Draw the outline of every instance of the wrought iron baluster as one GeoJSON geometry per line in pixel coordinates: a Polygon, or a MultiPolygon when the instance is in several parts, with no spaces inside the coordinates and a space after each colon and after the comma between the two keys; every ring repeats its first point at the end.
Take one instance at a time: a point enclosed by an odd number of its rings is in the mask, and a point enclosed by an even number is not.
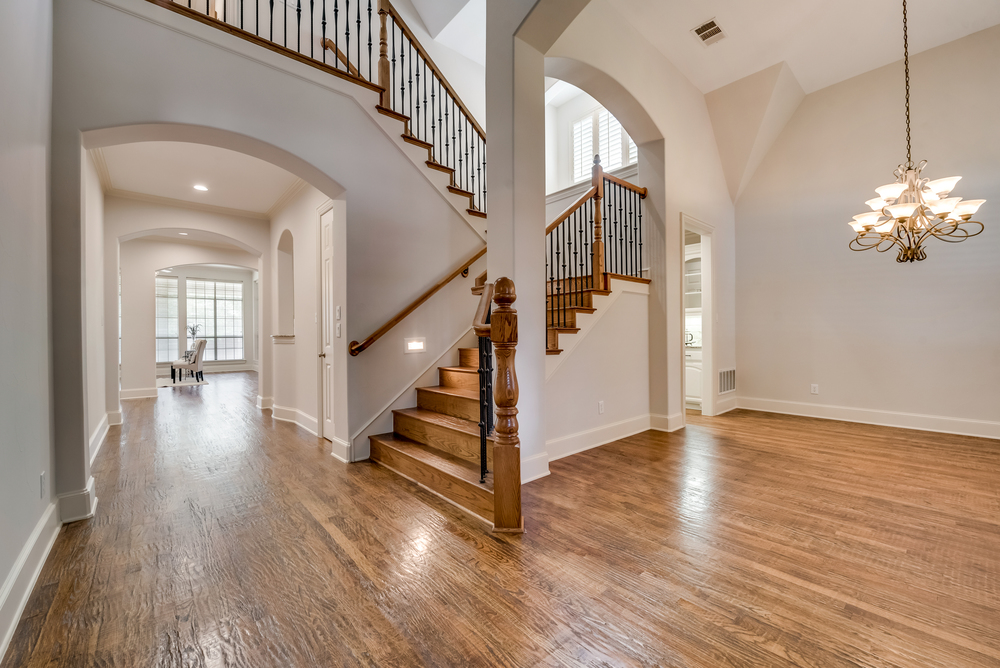
{"type": "Polygon", "coordinates": [[[334,23],[333,27],[335,52],[333,56],[335,68],[339,69],[340,65],[339,52],[339,0],[334,0],[334,23]]]}
{"type": "MultiPolygon", "coordinates": [[[[356,22],[357,30],[356,34],[357,50],[357,59],[356,61],[357,75],[360,79],[362,70],[361,54],[362,44],[361,17],[361,0],[357,0],[356,5],[356,22]]],[[[350,54],[348,53],[348,59],[350,54]]]]}
{"type": "Polygon", "coordinates": [[[423,118],[424,116],[423,138],[426,142],[428,135],[427,106],[427,63],[424,59],[424,78],[423,101],[424,110],[423,118]]]}
{"type": "Polygon", "coordinates": [[[369,73],[368,80],[371,81],[372,79],[372,4],[370,0],[368,2],[368,75],[369,73]]]}
{"type": "Polygon", "coordinates": [[[321,42],[322,62],[326,63],[326,37],[327,25],[326,4],[326,0],[323,0],[322,7],[321,30],[321,42]]]}
{"type": "Polygon", "coordinates": [[[301,52],[301,21],[302,11],[301,0],[297,0],[296,5],[296,35],[297,39],[296,52],[301,52]]]}
{"type": "MultiPolygon", "coordinates": [[[[408,40],[409,62],[409,72],[407,85],[409,96],[409,117],[411,121],[414,119],[413,106],[414,108],[413,91],[413,45],[412,40],[408,40]]],[[[408,122],[408,131],[412,136],[412,130],[408,122]]]]}
{"type": "MultiPolygon", "coordinates": [[[[350,22],[351,24],[350,15],[350,0],[345,0],[345,67],[348,73],[350,73],[350,22]]],[[[339,60],[339,52],[337,56],[339,60]]]]}
{"type": "Polygon", "coordinates": [[[641,276],[643,269],[642,265],[643,263],[643,259],[642,220],[642,198],[640,198],[638,202],[638,218],[637,222],[638,234],[638,251],[640,274],[641,276]]]}
{"type": "Polygon", "coordinates": [[[435,77],[435,81],[431,85],[431,102],[430,106],[431,112],[431,135],[430,133],[432,147],[431,152],[431,159],[436,162],[438,161],[438,155],[436,143],[436,117],[434,116],[435,106],[435,97],[436,99],[435,88],[437,82],[435,77]]]}
{"type": "Polygon", "coordinates": [[[400,77],[399,75],[400,83],[399,87],[400,91],[400,106],[397,110],[402,113],[405,109],[406,104],[405,97],[406,55],[406,50],[405,45],[408,41],[408,38],[404,43],[404,34],[401,27],[400,32],[400,77]]]}
{"type": "Polygon", "coordinates": [[[392,21],[391,30],[390,30],[392,45],[392,58],[391,56],[392,73],[390,83],[391,99],[390,104],[390,108],[397,109],[395,100],[396,62],[396,56],[395,39],[396,29],[394,16],[390,14],[390,18],[392,21]]]}

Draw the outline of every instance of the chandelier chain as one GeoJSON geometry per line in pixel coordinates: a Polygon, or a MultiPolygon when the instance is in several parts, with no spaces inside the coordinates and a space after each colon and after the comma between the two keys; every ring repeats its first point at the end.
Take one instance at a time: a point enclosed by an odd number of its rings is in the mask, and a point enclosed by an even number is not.
{"type": "Polygon", "coordinates": [[[907,16],[907,11],[906,0],[902,0],[903,18],[903,34],[904,56],[905,84],[905,100],[907,155],[907,169],[913,169],[911,149],[910,110],[910,81],[908,55],[907,16]]]}

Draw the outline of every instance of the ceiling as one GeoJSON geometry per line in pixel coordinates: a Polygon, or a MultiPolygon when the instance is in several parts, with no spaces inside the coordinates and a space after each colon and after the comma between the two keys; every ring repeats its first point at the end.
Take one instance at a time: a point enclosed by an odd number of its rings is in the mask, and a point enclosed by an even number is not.
{"type": "MultiPolygon", "coordinates": [[[[717,0],[693,2],[689,0],[608,0],[647,40],[669,59],[704,94],[783,61],[787,63],[806,94],[903,58],[901,2],[894,0],[717,0]],[[723,40],[706,47],[689,31],[714,17],[727,35],[723,40]]],[[[907,0],[910,54],[932,48],[1000,23],[1000,0],[907,0]]]]}
{"type": "Polygon", "coordinates": [[[103,187],[109,192],[122,191],[262,215],[269,213],[285,194],[298,185],[299,179],[294,175],[272,164],[244,154],[207,145],[177,142],[142,142],[102,148],[98,151],[105,168],[103,187]],[[208,189],[205,193],[194,189],[194,185],[205,185],[208,189]]]}

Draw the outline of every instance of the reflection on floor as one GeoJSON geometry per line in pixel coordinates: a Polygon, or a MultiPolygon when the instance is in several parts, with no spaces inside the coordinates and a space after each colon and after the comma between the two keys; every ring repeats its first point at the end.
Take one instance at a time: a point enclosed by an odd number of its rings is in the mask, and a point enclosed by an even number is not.
{"type": "Polygon", "coordinates": [[[552,475],[524,486],[525,536],[493,535],[448,504],[370,463],[342,464],[330,456],[329,444],[253,408],[257,382],[254,373],[213,374],[211,385],[162,391],[156,400],[126,401],[125,427],[114,427],[94,467],[100,501],[96,518],[65,527],[32,595],[2,667],[43,666],[551,666],[996,666],[1000,660],[1000,444],[992,441],[742,411],[710,419],[689,413],[689,427],[673,434],[648,432],[550,464],[552,475]]]}

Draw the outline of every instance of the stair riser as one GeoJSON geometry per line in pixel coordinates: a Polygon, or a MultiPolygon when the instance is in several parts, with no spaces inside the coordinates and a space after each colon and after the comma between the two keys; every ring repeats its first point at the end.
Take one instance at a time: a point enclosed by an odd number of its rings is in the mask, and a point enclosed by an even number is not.
{"type": "Polygon", "coordinates": [[[602,289],[601,282],[588,276],[583,277],[558,279],[547,281],[547,294],[551,294],[558,291],[565,292],[576,292],[588,289],[602,289]]]}
{"type": "Polygon", "coordinates": [[[560,306],[564,304],[567,306],[577,306],[587,308],[593,308],[593,293],[589,292],[573,292],[563,295],[547,295],[547,298],[560,306]]]}
{"type": "Polygon", "coordinates": [[[371,439],[371,459],[396,472],[412,480],[418,484],[450,500],[459,506],[490,522],[494,520],[494,501],[493,492],[450,475],[381,443],[375,439],[371,439]]]}
{"type": "Polygon", "coordinates": [[[567,308],[565,311],[559,310],[555,312],[547,311],[547,326],[551,326],[573,328],[577,327],[576,320],[576,312],[567,308]]]}
{"type": "MultiPolygon", "coordinates": [[[[394,413],[394,432],[422,444],[436,448],[475,463],[480,462],[480,437],[475,436],[423,421],[404,414],[394,413]]],[[[492,442],[487,442],[487,467],[492,470],[492,442]]]]}
{"type": "Polygon", "coordinates": [[[441,394],[434,392],[423,391],[417,388],[418,408],[432,411],[475,422],[479,422],[479,404],[478,400],[441,394]]]}
{"type": "Polygon", "coordinates": [[[559,349],[559,332],[551,330],[547,330],[547,349],[559,349]]]}
{"type": "Polygon", "coordinates": [[[475,348],[459,348],[460,356],[460,366],[464,366],[477,369],[479,368],[479,350],[475,348]]]}
{"type": "Polygon", "coordinates": [[[443,368],[439,370],[439,384],[443,386],[470,389],[478,391],[479,387],[479,379],[478,372],[466,373],[443,368]]]}

